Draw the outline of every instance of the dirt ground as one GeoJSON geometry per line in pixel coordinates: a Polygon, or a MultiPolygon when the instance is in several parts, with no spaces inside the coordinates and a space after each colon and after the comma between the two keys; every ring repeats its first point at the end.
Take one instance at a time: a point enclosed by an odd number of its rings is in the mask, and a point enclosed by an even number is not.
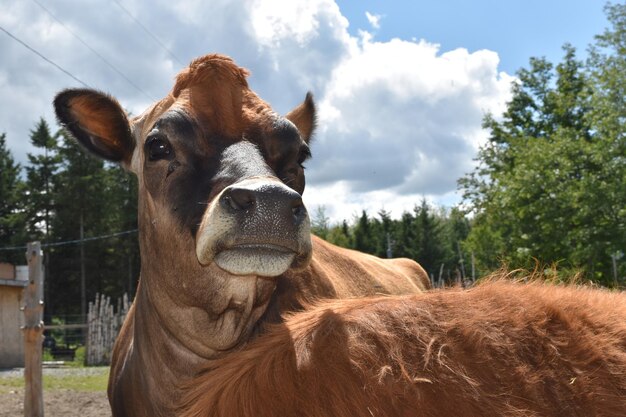
{"type": "MultiPolygon", "coordinates": [[[[49,417],[110,417],[111,414],[105,390],[93,392],[64,389],[45,389],[44,394],[44,416],[49,417]]],[[[0,392],[0,417],[23,417],[24,388],[17,388],[6,393],[0,392]]],[[[107,369],[99,368],[84,368],[50,369],[44,369],[42,373],[55,376],[101,374],[107,369]]],[[[0,370],[0,378],[4,377],[13,378],[23,376],[23,368],[13,370],[0,370]]]]}
{"type": "MultiPolygon", "coordinates": [[[[110,417],[111,415],[109,406],[105,392],[82,392],[70,390],[51,390],[44,392],[44,415],[52,417],[110,417]]],[[[20,417],[24,415],[23,409],[24,391],[20,389],[7,394],[0,394],[0,417],[20,417]]]]}

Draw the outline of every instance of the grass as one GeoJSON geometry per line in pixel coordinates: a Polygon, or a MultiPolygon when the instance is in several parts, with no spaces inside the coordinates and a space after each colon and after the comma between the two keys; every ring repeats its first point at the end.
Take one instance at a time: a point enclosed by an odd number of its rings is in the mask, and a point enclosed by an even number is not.
{"type": "MultiPolygon", "coordinates": [[[[43,382],[44,390],[50,390],[65,389],[83,392],[91,392],[106,391],[109,371],[108,368],[99,368],[97,372],[85,374],[81,373],[75,374],[69,371],[66,375],[43,375],[43,382]]],[[[0,377],[0,394],[8,393],[12,391],[24,389],[24,377],[0,377]]],[[[80,368],[83,369],[91,369],[89,368],[80,368]]]]}

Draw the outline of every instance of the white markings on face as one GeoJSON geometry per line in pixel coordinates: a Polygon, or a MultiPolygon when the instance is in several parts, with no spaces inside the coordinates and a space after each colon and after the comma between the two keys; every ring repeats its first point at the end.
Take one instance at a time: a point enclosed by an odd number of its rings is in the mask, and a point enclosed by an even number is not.
{"type": "Polygon", "coordinates": [[[202,265],[207,265],[213,262],[217,249],[216,245],[220,240],[221,237],[227,235],[230,230],[235,226],[235,221],[232,217],[228,216],[220,206],[219,201],[220,194],[209,204],[204,215],[196,236],[196,254],[199,261],[202,265]]]}
{"type": "MultiPolygon", "coordinates": [[[[213,262],[222,269],[234,275],[252,275],[268,277],[277,276],[287,271],[298,257],[305,259],[310,250],[310,230],[308,216],[297,226],[288,224],[289,220],[284,219],[284,207],[279,207],[277,202],[269,201],[261,201],[249,210],[255,214],[235,216],[229,209],[219,202],[226,189],[211,201],[204,215],[196,236],[196,254],[199,262],[206,267],[213,262]]],[[[272,187],[280,193],[283,186],[286,192],[293,193],[293,191],[277,180],[265,177],[248,178],[233,185],[237,187],[253,190],[262,194],[268,189],[272,187]]]]}

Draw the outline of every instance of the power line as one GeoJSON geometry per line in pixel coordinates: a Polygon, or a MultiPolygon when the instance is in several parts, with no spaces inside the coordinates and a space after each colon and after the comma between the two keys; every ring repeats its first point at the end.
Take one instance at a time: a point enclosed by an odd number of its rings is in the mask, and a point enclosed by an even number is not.
{"type": "Polygon", "coordinates": [[[71,34],[94,54],[99,58],[113,70],[119,75],[124,78],[127,82],[144,95],[151,100],[155,99],[148,94],[138,86],[122,72],[95,50],[80,37],[67,26],[48,9],[37,0],[32,0],[34,2],[60,24],[71,34]]]}
{"type": "MultiPolygon", "coordinates": [[[[102,240],[129,234],[136,233],[139,229],[133,229],[125,231],[111,234],[74,240],[57,242],[48,243],[44,243],[40,246],[43,248],[50,247],[54,247],[93,241],[102,240]]],[[[27,249],[27,246],[19,246],[17,247],[6,247],[0,248],[0,251],[21,250],[27,249]]]]}
{"type": "Polygon", "coordinates": [[[0,29],[4,32],[10,37],[37,55],[44,60],[57,68],[66,74],[86,87],[90,88],[90,86],[57,64],[49,59],[39,52],[12,34],[1,26],[0,25],[0,29]]]}
{"type": "Polygon", "coordinates": [[[132,20],[139,26],[159,45],[175,59],[181,66],[185,66],[185,64],[168,48],[146,27],[129,12],[118,0],[113,0],[132,20]]]}

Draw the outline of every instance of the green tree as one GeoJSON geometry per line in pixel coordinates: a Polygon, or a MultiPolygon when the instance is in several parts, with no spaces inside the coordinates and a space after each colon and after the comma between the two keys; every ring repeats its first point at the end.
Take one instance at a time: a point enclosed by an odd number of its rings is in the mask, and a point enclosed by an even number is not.
{"type": "Polygon", "coordinates": [[[425,199],[422,200],[419,206],[415,206],[414,211],[415,218],[414,223],[416,229],[415,248],[415,255],[414,259],[430,274],[434,274],[434,272],[441,264],[446,262],[443,233],[441,222],[425,199]]]}
{"type": "Polygon", "coordinates": [[[387,249],[391,245],[392,257],[405,257],[417,261],[432,275],[438,278],[441,265],[445,266],[442,278],[450,282],[462,269],[459,256],[462,241],[467,237],[470,229],[470,222],[459,209],[446,210],[430,206],[424,198],[411,212],[404,212],[400,219],[393,219],[390,213],[383,209],[379,210],[377,218],[371,218],[364,210],[351,226],[344,220],[341,225],[330,227],[327,241],[344,247],[348,247],[382,257],[388,257],[387,249]]]}
{"type": "MultiPolygon", "coordinates": [[[[68,138],[62,130],[59,136],[63,138],[58,147],[58,153],[63,163],[54,179],[56,216],[53,221],[55,241],[73,241],[110,234],[113,231],[118,231],[116,221],[117,212],[111,206],[111,185],[103,161],[86,154],[75,141],[68,138]]],[[[52,267],[55,273],[55,279],[50,282],[51,302],[58,314],[63,308],[65,313],[85,315],[88,301],[93,299],[98,291],[113,295],[120,292],[118,287],[109,288],[110,274],[116,253],[110,249],[110,241],[98,240],[50,248],[52,267]],[[77,300],[72,303],[62,302],[62,300],[77,300]]],[[[120,281],[120,277],[114,277],[115,281],[120,281]]]]}
{"type": "Polygon", "coordinates": [[[394,257],[394,253],[395,241],[393,237],[394,227],[394,223],[389,212],[382,208],[378,213],[380,220],[379,222],[380,226],[379,237],[379,241],[378,256],[383,257],[390,258],[394,257]]]}
{"type": "MultiPolygon", "coordinates": [[[[115,165],[106,164],[88,155],[62,131],[53,135],[44,119],[39,119],[31,133],[31,142],[38,151],[28,155],[29,162],[26,168],[26,181],[20,181],[20,169],[6,147],[5,135],[0,135],[0,196],[4,202],[0,209],[0,246],[22,246],[29,240],[40,239],[44,242],[45,296],[45,320],[49,322],[52,316],[76,315],[76,319],[85,312],[87,302],[93,300],[97,291],[118,298],[125,292],[133,296],[139,271],[139,255],[137,234],[137,195],[136,178],[115,165]],[[121,231],[132,231],[119,236],[100,238],[121,231]]],[[[14,260],[23,264],[23,251],[0,251],[0,260],[14,260]]]]}
{"type": "MultiPolygon", "coordinates": [[[[554,68],[543,59],[531,59],[530,69],[519,71],[520,81],[512,86],[513,97],[500,121],[488,115],[484,124],[491,134],[488,142],[479,152],[477,169],[459,181],[469,210],[474,213],[473,226],[465,244],[468,250],[475,252],[480,268],[497,268],[502,260],[512,267],[532,267],[536,259],[548,263],[558,262],[565,266],[584,269],[592,279],[607,281],[609,253],[623,243],[623,208],[626,204],[624,197],[624,164],[623,141],[617,127],[625,114],[616,118],[624,96],[613,92],[616,79],[609,82],[606,73],[616,62],[606,63],[618,53],[616,47],[612,55],[603,55],[598,48],[592,54],[593,70],[586,69],[576,58],[574,47],[565,44],[563,61],[554,68]]],[[[607,48],[608,31],[597,41],[607,48]]]]}
{"type": "Polygon", "coordinates": [[[394,238],[395,245],[394,246],[394,257],[404,257],[414,259],[416,259],[416,234],[415,219],[412,214],[408,212],[404,212],[401,217],[396,223],[394,238]]]}
{"type": "MultiPolygon", "coordinates": [[[[117,165],[105,165],[106,173],[105,181],[107,194],[106,201],[108,205],[106,209],[109,230],[117,232],[138,230],[137,209],[137,180],[136,176],[125,171],[117,165]]],[[[138,241],[138,233],[132,232],[106,241],[108,249],[115,248],[107,285],[102,291],[120,297],[124,291],[131,297],[134,295],[139,274],[140,261],[138,241]]]]}
{"type": "Polygon", "coordinates": [[[331,227],[327,236],[328,243],[329,242],[339,246],[346,248],[351,248],[351,235],[350,228],[346,220],[343,220],[341,225],[331,227]]]}
{"type": "Polygon", "coordinates": [[[314,214],[311,219],[311,232],[317,236],[323,239],[327,239],[329,232],[329,219],[326,214],[326,210],[325,206],[318,206],[314,214]]]}
{"type": "Polygon", "coordinates": [[[60,160],[58,153],[57,138],[51,134],[50,129],[46,121],[42,117],[30,134],[30,142],[36,148],[40,149],[40,153],[34,154],[28,153],[29,164],[26,168],[27,178],[26,182],[28,227],[29,238],[32,240],[37,239],[49,240],[51,232],[51,224],[55,211],[55,204],[53,192],[53,178],[59,168],[60,160]]]}
{"type": "MultiPolygon", "coordinates": [[[[20,178],[21,170],[20,164],[16,163],[11,153],[7,147],[5,134],[0,134],[0,200],[2,203],[0,206],[0,247],[23,246],[25,242],[25,217],[23,207],[23,184],[20,178]]],[[[23,264],[24,258],[23,251],[0,251],[0,261],[23,264]]]]}
{"type": "Polygon", "coordinates": [[[370,219],[365,210],[363,210],[361,216],[357,220],[352,233],[353,239],[352,243],[352,247],[357,250],[364,252],[371,253],[374,251],[374,246],[372,243],[371,228],[370,219]]]}
{"type": "MultiPolygon", "coordinates": [[[[614,137],[621,132],[624,132],[624,124],[626,124],[626,80],[624,76],[624,70],[626,66],[626,50],[624,44],[626,40],[626,5],[609,3],[605,7],[605,12],[610,25],[603,33],[595,37],[595,43],[590,46],[588,64],[593,93],[590,117],[599,137],[614,137]]],[[[623,140],[618,143],[623,145],[623,140]]]]}
{"type": "MultiPolygon", "coordinates": [[[[610,25],[604,32],[595,38],[595,42],[589,49],[588,69],[592,90],[590,111],[588,118],[594,130],[594,140],[589,151],[587,166],[598,171],[598,175],[585,177],[581,179],[589,193],[588,205],[586,205],[583,215],[596,226],[587,233],[592,239],[593,247],[581,248],[576,253],[588,259],[593,273],[602,276],[610,275],[611,263],[607,253],[612,254],[622,251],[626,248],[626,168],[626,81],[626,11],[626,5],[608,3],[605,7],[605,12],[610,25]]],[[[626,265],[622,262],[619,276],[626,277],[626,265]]]]}
{"type": "Polygon", "coordinates": [[[456,265],[465,278],[471,278],[471,251],[467,251],[464,243],[468,236],[470,231],[470,223],[463,211],[456,207],[449,210],[443,209],[439,211],[439,216],[442,229],[443,248],[445,261],[446,265],[456,265]]]}
{"type": "Polygon", "coordinates": [[[52,276],[49,281],[47,311],[57,316],[73,316],[76,321],[86,313],[87,304],[95,298],[96,293],[103,293],[113,297],[121,297],[125,292],[133,296],[139,271],[139,255],[137,233],[128,233],[118,236],[109,236],[121,232],[137,230],[137,188],[136,179],[116,165],[110,165],[88,154],[62,130],[57,134],[60,139],[57,148],[60,163],[52,183],[52,191],[55,203],[55,214],[51,222],[52,237],[55,242],[68,242],[62,245],[49,247],[46,251],[49,256],[52,276]]]}
{"type": "MultiPolygon", "coordinates": [[[[42,117],[30,133],[30,143],[39,150],[38,154],[28,153],[29,165],[26,166],[25,198],[26,232],[28,241],[39,240],[49,244],[53,239],[52,223],[55,215],[55,199],[53,185],[53,179],[59,168],[60,158],[58,154],[57,137],[52,135],[46,121],[42,117]]],[[[53,307],[51,295],[51,283],[56,279],[53,271],[50,266],[53,255],[50,250],[44,249],[43,266],[45,279],[44,284],[44,291],[45,317],[49,320],[53,307]]]]}

